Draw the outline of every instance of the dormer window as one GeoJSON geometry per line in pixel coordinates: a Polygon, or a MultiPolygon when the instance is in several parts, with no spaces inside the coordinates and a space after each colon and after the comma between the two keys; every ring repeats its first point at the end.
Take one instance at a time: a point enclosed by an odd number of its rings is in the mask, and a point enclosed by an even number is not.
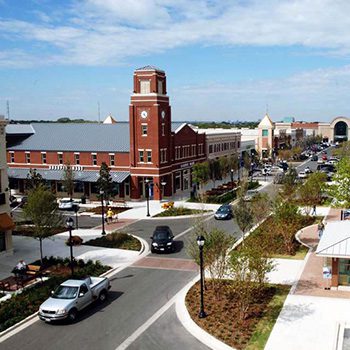
{"type": "Polygon", "coordinates": [[[149,94],[150,92],[150,81],[148,80],[140,80],[140,93],[143,94],[149,94]]]}
{"type": "Polygon", "coordinates": [[[262,135],[263,137],[267,137],[268,135],[268,130],[267,129],[263,129],[262,131],[262,135]]]}

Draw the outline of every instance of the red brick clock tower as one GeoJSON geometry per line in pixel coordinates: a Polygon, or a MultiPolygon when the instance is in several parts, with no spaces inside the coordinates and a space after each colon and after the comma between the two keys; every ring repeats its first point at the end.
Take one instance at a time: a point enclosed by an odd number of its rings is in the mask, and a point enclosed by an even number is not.
{"type": "Polygon", "coordinates": [[[171,134],[171,110],[166,89],[166,79],[165,72],[152,66],[146,66],[135,71],[133,80],[134,84],[134,88],[129,109],[130,133],[130,161],[131,183],[131,199],[145,198],[146,194],[146,188],[149,187],[149,193],[151,198],[156,199],[161,199],[163,195],[172,195],[171,156],[171,146],[172,141],[171,134]]]}

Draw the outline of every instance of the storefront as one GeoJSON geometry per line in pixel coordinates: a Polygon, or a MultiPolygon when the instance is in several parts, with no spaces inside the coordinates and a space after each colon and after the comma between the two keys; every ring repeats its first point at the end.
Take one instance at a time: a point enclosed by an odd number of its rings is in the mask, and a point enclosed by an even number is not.
{"type": "Polygon", "coordinates": [[[350,221],[346,220],[341,221],[333,221],[326,224],[324,231],[317,248],[316,255],[324,258],[323,263],[324,268],[331,272],[331,280],[330,287],[335,288],[350,289],[350,221]]]}

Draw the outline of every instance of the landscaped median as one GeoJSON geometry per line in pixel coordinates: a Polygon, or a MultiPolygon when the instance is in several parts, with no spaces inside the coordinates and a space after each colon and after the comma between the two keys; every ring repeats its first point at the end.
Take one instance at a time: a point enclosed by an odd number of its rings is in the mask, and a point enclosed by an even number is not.
{"type": "MultiPolygon", "coordinates": [[[[299,230],[320,220],[319,217],[304,216],[300,214],[298,207],[288,202],[281,202],[274,209],[271,215],[237,242],[231,251],[233,237],[217,229],[202,233],[206,239],[203,251],[206,275],[204,293],[204,309],[206,317],[199,317],[201,306],[201,285],[198,281],[190,287],[182,303],[185,303],[188,314],[187,324],[189,331],[210,347],[211,342],[219,340],[228,345],[237,349],[263,349],[268,339],[292,285],[297,278],[302,262],[285,259],[304,259],[307,249],[295,239],[295,235],[299,230]],[[291,269],[283,272],[277,269],[283,278],[273,278],[269,281],[277,265],[284,266],[293,265],[291,269]],[[281,260],[275,258],[283,258],[288,264],[279,264],[281,260]],[[295,263],[298,268],[293,270],[295,263]]],[[[194,241],[191,255],[198,262],[198,248],[194,241]]],[[[219,343],[212,349],[227,349],[219,343]]]]}
{"type": "Polygon", "coordinates": [[[173,206],[154,216],[152,217],[172,217],[190,215],[198,215],[207,214],[211,212],[210,210],[191,209],[181,206],[175,207],[173,206]]]}

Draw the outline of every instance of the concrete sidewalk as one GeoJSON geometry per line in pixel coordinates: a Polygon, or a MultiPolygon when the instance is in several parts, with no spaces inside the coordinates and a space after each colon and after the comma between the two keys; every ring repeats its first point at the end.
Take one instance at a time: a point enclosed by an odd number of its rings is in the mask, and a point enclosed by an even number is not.
{"type": "MultiPolygon", "coordinates": [[[[82,245],[73,248],[74,257],[77,259],[91,260],[99,260],[103,264],[109,265],[114,268],[121,267],[134,262],[139,258],[141,252],[118,249],[106,248],[82,245]]],[[[40,259],[39,241],[31,237],[19,236],[13,236],[14,255],[4,255],[0,256],[0,280],[12,275],[11,271],[15,266],[19,260],[23,259],[28,264],[36,260],[40,259]]],[[[70,256],[70,249],[65,243],[69,235],[69,232],[64,232],[43,240],[43,252],[44,256],[56,256],[66,258],[70,256]]],[[[82,229],[74,230],[72,235],[77,235],[83,238],[84,242],[101,236],[101,230],[99,229],[82,229]]],[[[109,232],[108,228],[105,229],[109,232]]]]}

